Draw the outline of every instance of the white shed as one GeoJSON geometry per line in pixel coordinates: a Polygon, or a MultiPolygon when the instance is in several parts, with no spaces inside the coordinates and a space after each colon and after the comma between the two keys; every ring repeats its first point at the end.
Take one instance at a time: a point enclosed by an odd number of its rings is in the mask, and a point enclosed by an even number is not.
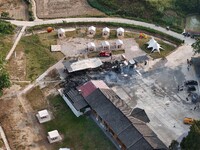
{"type": "Polygon", "coordinates": [[[104,29],[103,27],[102,34],[105,38],[106,37],[110,35],[110,29],[108,27],[105,27],[104,29]]]}
{"type": "Polygon", "coordinates": [[[91,35],[95,35],[96,31],[96,27],[92,26],[91,25],[88,29],[88,34],[91,35]]]}
{"type": "Polygon", "coordinates": [[[89,42],[87,46],[87,49],[90,51],[95,51],[96,50],[96,46],[95,43],[91,42],[89,42]]]}
{"type": "Polygon", "coordinates": [[[65,30],[63,28],[59,28],[61,29],[58,29],[58,38],[64,38],[65,36],[65,30]]]}
{"type": "Polygon", "coordinates": [[[123,37],[124,35],[125,30],[124,29],[120,27],[120,28],[117,29],[117,36],[119,37],[123,37]]]}
{"type": "Polygon", "coordinates": [[[117,49],[121,49],[122,48],[124,43],[123,42],[123,41],[119,39],[117,40],[116,41],[116,47],[117,49]]]}
{"type": "Polygon", "coordinates": [[[48,132],[48,136],[47,137],[49,141],[49,143],[52,143],[57,142],[62,140],[62,139],[60,135],[57,130],[53,130],[53,131],[48,132]]]}
{"type": "Polygon", "coordinates": [[[46,122],[51,120],[51,117],[49,113],[45,108],[44,110],[38,111],[37,115],[36,113],[36,117],[37,117],[39,122],[42,123],[46,122]]]}
{"type": "Polygon", "coordinates": [[[110,50],[110,43],[107,41],[103,41],[102,44],[103,50],[110,50]]]}

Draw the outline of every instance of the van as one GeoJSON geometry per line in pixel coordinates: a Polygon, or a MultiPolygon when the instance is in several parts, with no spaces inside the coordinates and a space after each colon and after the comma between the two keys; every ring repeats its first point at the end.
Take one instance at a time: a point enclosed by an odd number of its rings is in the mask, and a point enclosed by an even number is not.
{"type": "Polygon", "coordinates": [[[185,123],[183,124],[188,124],[192,125],[193,124],[195,120],[192,118],[185,117],[183,121],[185,123]]]}

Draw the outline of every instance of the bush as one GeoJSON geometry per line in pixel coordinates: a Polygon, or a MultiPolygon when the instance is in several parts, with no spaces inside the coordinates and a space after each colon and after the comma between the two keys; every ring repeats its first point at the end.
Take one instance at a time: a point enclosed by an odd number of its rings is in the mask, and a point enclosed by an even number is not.
{"type": "Polygon", "coordinates": [[[8,22],[1,20],[0,21],[0,34],[12,34],[15,28],[15,26],[8,22]]]}
{"type": "Polygon", "coordinates": [[[1,15],[2,18],[9,18],[9,13],[7,12],[2,12],[1,15]]]}

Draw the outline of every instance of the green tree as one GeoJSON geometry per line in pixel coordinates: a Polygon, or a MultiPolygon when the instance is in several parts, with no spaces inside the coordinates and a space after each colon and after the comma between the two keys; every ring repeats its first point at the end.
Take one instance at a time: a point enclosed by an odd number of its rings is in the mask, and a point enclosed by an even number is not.
{"type": "Polygon", "coordinates": [[[196,55],[196,53],[200,53],[200,39],[197,39],[195,43],[192,44],[193,49],[195,53],[196,55]]]}
{"type": "Polygon", "coordinates": [[[199,150],[200,148],[200,121],[195,121],[195,122],[190,128],[190,130],[187,137],[183,138],[182,143],[181,141],[181,146],[182,150],[199,150]]]}

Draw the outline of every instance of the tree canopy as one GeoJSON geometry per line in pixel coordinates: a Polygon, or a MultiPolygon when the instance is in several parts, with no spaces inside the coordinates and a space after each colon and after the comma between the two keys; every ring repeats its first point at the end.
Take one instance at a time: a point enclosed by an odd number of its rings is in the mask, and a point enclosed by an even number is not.
{"type": "Polygon", "coordinates": [[[183,138],[182,143],[181,141],[181,146],[182,150],[199,150],[200,148],[200,121],[195,121],[195,122],[190,128],[190,130],[187,137],[183,138]]]}
{"type": "Polygon", "coordinates": [[[9,34],[13,33],[15,27],[13,27],[15,26],[10,23],[2,20],[0,20],[0,21],[0,34],[9,34]]]}
{"type": "Polygon", "coordinates": [[[200,53],[200,39],[197,39],[195,43],[192,44],[193,49],[195,53],[196,55],[196,53],[200,53]]]}

